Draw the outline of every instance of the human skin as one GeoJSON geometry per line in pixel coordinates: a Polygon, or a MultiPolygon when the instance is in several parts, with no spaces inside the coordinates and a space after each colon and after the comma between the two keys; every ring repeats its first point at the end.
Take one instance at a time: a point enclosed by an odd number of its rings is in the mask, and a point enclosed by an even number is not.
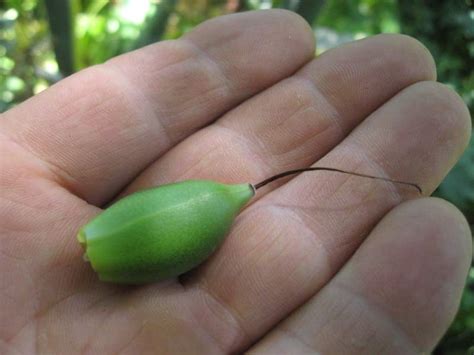
{"type": "Polygon", "coordinates": [[[231,15],[210,20],[178,40],[158,43],[77,73],[2,115],[0,120],[1,150],[0,192],[0,354],[217,354],[247,351],[258,354],[358,354],[415,354],[431,351],[447,329],[456,312],[472,256],[470,230],[462,214],[447,202],[429,197],[464,151],[471,131],[469,112],[457,94],[436,81],[435,65],[429,52],[416,40],[403,35],[381,35],[341,46],[315,58],[312,31],[299,16],[281,9],[231,15]],[[314,165],[328,166],[417,183],[423,188],[423,196],[409,188],[379,181],[327,172],[309,172],[266,186],[239,216],[223,245],[203,265],[180,278],[140,287],[127,287],[101,283],[85,261],[75,233],[115,198],[152,186],[188,179],[209,179],[227,183],[257,182],[281,171],[314,165]]]}

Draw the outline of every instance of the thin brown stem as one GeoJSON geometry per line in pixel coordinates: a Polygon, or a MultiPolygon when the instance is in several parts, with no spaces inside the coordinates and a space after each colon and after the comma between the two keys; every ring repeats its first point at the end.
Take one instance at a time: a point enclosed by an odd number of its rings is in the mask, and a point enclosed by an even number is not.
{"type": "Polygon", "coordinates": [[[416,189],[421,194],[423,193],[421,187],[414,183],[396,180],[391,179],[383,177],[374,176],[366,174],[359,173],[347,171],[339,169],[326,167],[312,167],[308,168],[291,170],[275,175],[260,182],[254,185],[256,190],[278,179],[291,175],[304,172],[311,171],[328,171],[335,172],[357,176],[367,178],[385,181],[393,183],[400,184],[412,187],[416,189]]]}

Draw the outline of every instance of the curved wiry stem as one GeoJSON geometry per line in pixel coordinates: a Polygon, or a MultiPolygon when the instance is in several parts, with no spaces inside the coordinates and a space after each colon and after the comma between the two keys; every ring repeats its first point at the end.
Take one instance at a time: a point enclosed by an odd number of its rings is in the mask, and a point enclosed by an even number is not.
{"type": "Polygon", "coordinates": [[[390,179],[388,178],[359,173],[347,171],[339,169],[326,167],[310,167],[308,168],[291,170],[275,175],[264,180],[254,185],[254,187],[256,190],[278,179],[291,175],[304,172],[311,171],[328,171],[335,172],[357,176],[367,178],[380,180],[408,186],[415,188],[421,194],[423,193],[421,187],[414,183],[396,180],[390,179]]]}

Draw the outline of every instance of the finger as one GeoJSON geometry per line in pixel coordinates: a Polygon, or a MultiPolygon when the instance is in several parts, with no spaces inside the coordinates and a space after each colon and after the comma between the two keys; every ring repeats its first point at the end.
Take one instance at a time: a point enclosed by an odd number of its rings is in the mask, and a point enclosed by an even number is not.
{"type": "Polygon", "coordinates": [[[114,59],[105,64],[88,69],[62,81],[45,92],[4,114],[0,124],[0,130],[19,146],[45,162],[56,179],[63,185],[91,203],[102,204],[124,186],[133,177],[155,159],[184,137],[211,121],[243,100],[291,74],[312,57],[314,52],[314,41],[311,30],[302,18],[287,11],[274,10],[232,15],[209,21],[180,40],[163,42],[114,59]]]}
{"type": "Polygon", "coordinates": [[[285,349],[293,349],[293,354],[311,352],[326,354],[358,353],[387,354],[413,354],[430,353],[450,324],[458,307],[471,257],[471,237],[469,227],[461,213],[444,201],[436,199],[422,199],[402,204],[388,214],[376,227],[341,271],[315,296],[270,333],[252,351],[261,354],[285,353],[285,349]]]}
{"type": "MultiPolygon", "coordinates": [[[[305,167],[321,157],[345,137],[364,118],[403,88],[418,81],[434,79],[436,75],[432,57],[419,42],[406,36],[394,35],[381,35],[334,49],[313,60],[294,75],[282,81],[242,104],[212,125],[188,138],[145,171],[129,188],[128,192],[179,180],[198,178],[232,182],[255,182],[284,170],[305,167]]],[[[257,197],[265,195],[262,190],[257,197]]],[[[270,188],[274,188],[279,184],[272,184],[270,188]]]]}
{"type": "MultiPolygon", "coordinates": [[[[269,194],[246,210],[238,218],[233,230],[220,249],[198,273],[189,286],[200,288],[212,298],[217,299],[231,311],[250,341],[257,338],[315,293],[325,284],[355,250],[373,226],[382,216],[403,199],[417,196],[417,192],[407,189],[398,191],[388,183],[330,173],[305,173],[269,194]]],[[[348,137],[322,160],[321,164],[417,182],[429,193],[438,184],[460,155],[468,140],[469,114],[461,99],[441,84],[423,82],[407,88],[371,115],[348,137]]]]}

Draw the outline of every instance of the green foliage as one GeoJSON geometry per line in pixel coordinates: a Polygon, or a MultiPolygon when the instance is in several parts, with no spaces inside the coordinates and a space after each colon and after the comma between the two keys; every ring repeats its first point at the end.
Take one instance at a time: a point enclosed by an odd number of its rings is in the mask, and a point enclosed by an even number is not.
{"type": "Polygon", "coordinates": [[[474,224],[474,144],[474,137],[472,137],[468,148],[460,160],[444,180],[436,193],[437,195],[450,201],[463,211],[471,224],[474,224]]]}
{"type": "Polygon", "coordinates": [[[0,3],[0,112],[6,110],[16,103],[23,101],[42,89],[48,86],[50,82],[57,80],[57,65],[55,61],[48,35],[48,27],[45,21],[40,19],[45,17],[44,9],[39,6],[36,0],[25,1],[15,0],[8,0],[0,3]],[[47,72],[44,68],[51,68],[53,73],[47,72]]]}
{"type": "MultiPolygon", "coordinates": [[[[468,148],[462,158],[448,175],[436,192],[437,195],[450,201],[463,211],[473,227],[474,223],[474,137],[472,137],[468,148]]],[[[474,354],[474,263],[473,263],[468,279],[458,315],[437,350],[436,354],[446,354],[459,355],[464,354],[467,348],[467,354],[474,354]]]]}
{"type": "Polygon", "coordinates": [[[153,15],[149,17],[145,23],[145,25],[140,31],[140,35],[134,43],[134,49],[142,47],[153,43],[161,40],[166,30],[168,22],[169,17],[173,12],[176,5],[176,0],[162,0],[161,4],[154,4],[154,11],[153,15]]]}
{"type": "MultiPolygon", "coordinates": [[[[474,117],[474,0],[438,1],[434,0],[158,0],[0,0],[0,113],[35,94],[74,71],[103,62],[112,57],[157,41],[177,38],[207,19],[232,12],[275,7],[286,8],[299,13],[318,31],[328,30],[334,40],[323,46],[323,50],[349,39],[356,39],[383,32],[402,32],[417,38],[429,48],[436,60],[439,80],[452,86],[463,98],[474,117]]],[[[467,152],[442,183],[436,194],[452,202],[464,212],[472,225],[474,221],[474,138],[467,152]]],[[[435,353],[453,355],[466,353],[474,343],[474,266],[470,274],[458,316],[435,353]]]]}
{"type": "Polygon", "coordinates": [[[318,26],[328,27],[340,33],[346,33],[359,34],[359,37],[385,32],[399,32],[399,23],[397,13],[397,5],[396,0],[348,0],[340,1],[335,0],[328,1],[317,20],[318,26]]]}
{"type": "MultiPolygon", "coordinates": [[[[281,0],[281,7],[295,12],[299,14],[312,26],[321,9],[325,3],[325,0],[281,0]]],[[[274,6],[276,5],[274,1],[274,6]]]]}
{"type": "Polygon", "coordinates": [[[446,355],[444,354],[455,355],[474,354],[474,265],[470,271],[466,288],[462,298],[460,309],[456,318],[449,330],[434,352],[435,355],[446,355]]]}
{"type": "Polygon", "coordinates": [[[436,60],[439,81],[451,84],[458,92],[462,93],[465,100],[472,111],[474,107],[474,8],[474,4],[469,1],[403,0],[399,0],[399,6],[402,32],[413,35],[427,46],[436,60]]]}

